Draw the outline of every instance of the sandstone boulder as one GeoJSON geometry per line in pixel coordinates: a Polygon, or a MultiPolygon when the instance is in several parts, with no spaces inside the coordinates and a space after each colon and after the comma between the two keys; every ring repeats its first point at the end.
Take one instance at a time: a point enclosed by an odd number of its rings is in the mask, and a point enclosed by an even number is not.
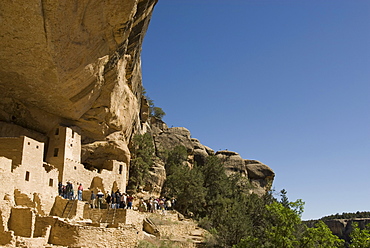
{"type": "Polygon", "coordinates": [[[160,157],[160,152],[166,150],[170,150],[177,146],[184,146],[187,150],[189,155],[193,153],[193,144],[191,140],[191,135],[188,129],[187,129],[183,127],[172,127],[174,128],[169,128],[166,130],[154,136],[155,145],[156,147],[157,153],[160,157]]]}
{"type": "Polygon", "coordinates": [[[275,174],[272,169],[268,166],[256,160],[244,160],[247,172],[248,172],[248,177],[251,179],[264,179],[268,178],[272,180],[274,178],[275,174]]]}
{"type": "Polygon", "coordinates": [[[248,175],[245,165],[244,161],[238,153],[232,151],[224,150],[222,151],[217,151],[215,155],[219,158],[224,165],[227,175],[230,175],[234,173],[240,173],[242,176],[247,177],[248,175]]]}
{"type": "Polygon", "coordinates": [[[143,221],[143,230],[147,233],[148,233],[157,237],[160,237],[160,233],[158,229],[151,219],[149,218],[145,218],[143,221]]]}
{"type": "Polygon", "coordinates": [[[252,186],[252,192],[259,195],[262,195],[271,189],[275,174],[271,168],[264,164],[256,160],[244,160],[250,183],[252,186]]]}

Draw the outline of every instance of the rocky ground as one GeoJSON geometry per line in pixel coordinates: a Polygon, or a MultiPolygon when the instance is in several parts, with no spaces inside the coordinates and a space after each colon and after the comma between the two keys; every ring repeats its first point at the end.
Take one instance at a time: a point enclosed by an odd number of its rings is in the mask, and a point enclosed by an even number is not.
{"type": "Polygon", "coordinates": [[[195,247],[202,247],[206,239],[210,238],[210,234],[205,230],[199,227],[195,221],[191,219],[185,219],[182,215],[175,211],[167,211],[164,213],[159,212],[157,213],[146,213],[147,218],[152,222],[159,232],[159,235],[152,235],[145,232],[144,240],[140,241],[139,247],[158,247],[164,245],[167,247],[184,247],[188,248],[195,247]]]}

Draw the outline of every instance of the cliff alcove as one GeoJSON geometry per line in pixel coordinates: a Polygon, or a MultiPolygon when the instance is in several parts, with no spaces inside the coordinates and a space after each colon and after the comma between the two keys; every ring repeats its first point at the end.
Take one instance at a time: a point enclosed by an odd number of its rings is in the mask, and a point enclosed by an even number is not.
{"type": "MultiPolygon", "coordinates": [[[[140,56],[142,43],[155,5],[158,0],[68,1],[28,1],[4,1],[0,8],[1,21],[0,40],[3,48],[0,57],[0,177],[3,184],[0,191],[0,245],[30,247],[40,247],[54,245],[73,247],[104,247],[108,246],[133,247],[143,238],[143,222],[145,215],[129,209],[119,209],[113,213],[106,209],[90,209],[88,203],[91,192],[126,191],[131,156],[129,145],[134,135],[149,132],[153,136],[157,156],[159,151],[181,145],[186,147],[190,165],[195,163],[202,164],[207,156],[216,155],[225,161],[225,166],[230,173],[240,173],[251,181],[257,194],[261,194],[271,188],[274,173],[268,166],[256,161],[242,159],[237,152],[223,151],[215,152],[190,135],[190,131],[182,127],[169,128],[160,120],[149,117],[148,102],[143,93],[140,56]],[[64,199],[58,195],[58,182],[76,185],[83,184],[82,201],[64,199]],[[108,215],[118,216],[113,220],[108,215]]],[[[159,197],[166,174],[163,163],[158,155],[145,191],[159,197]]]]}

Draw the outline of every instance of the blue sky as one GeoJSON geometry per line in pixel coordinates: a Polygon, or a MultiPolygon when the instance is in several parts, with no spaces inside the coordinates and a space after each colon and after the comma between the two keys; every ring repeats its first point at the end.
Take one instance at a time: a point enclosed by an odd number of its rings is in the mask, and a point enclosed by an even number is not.
{"type": "Polygon", "coordinates": [[[270,166],[276,173],[274,187],[276,191],[286,188],[290,200],[302,199],[306,203],[303,219],[315,219],[332,214],[345,212],[370,211],[370,83],[370,1],[364,0],[269,0],[159,0],[155,10],[144,41],[142,56],[143,84],[156,106],[160,107],[167,113],[163,120],[170,126],[180,126],[188,128],[193,136],[216,151],[226,149],[238,152],[245,159],[256,159],[270,166]]]}

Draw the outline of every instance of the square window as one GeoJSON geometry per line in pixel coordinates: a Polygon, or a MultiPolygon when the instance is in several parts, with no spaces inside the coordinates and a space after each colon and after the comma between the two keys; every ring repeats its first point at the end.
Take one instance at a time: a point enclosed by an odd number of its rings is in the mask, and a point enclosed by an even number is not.
{"type": "Polygon", "coordinates": [[[53,179],[49,179],[49,186],[52,187],[53,187],[53,179]]]}

